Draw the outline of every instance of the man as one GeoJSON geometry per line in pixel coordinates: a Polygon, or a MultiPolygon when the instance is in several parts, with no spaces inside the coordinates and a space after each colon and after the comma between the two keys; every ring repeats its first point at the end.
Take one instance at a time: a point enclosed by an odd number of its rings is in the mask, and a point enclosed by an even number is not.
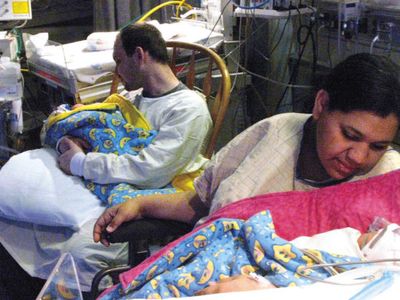
{"type": "Polygon", "coordinates": [[[154,142],[140,152],[139,156],[125,155],[117,156],[113,154],[93,153],[85,153],[81,142],[67,138],[61,140],[59,147],[62,153],[59,157],[59,164],[63,171],[101,184],[125,182],[132,184],[139,188],[160,188],[169,183],[176,175],[195,171],[201,168],[206,161],[201,155],[212,123],[206,103],[197,93],[189,89],[178,80],[168,65],[167,49],[160,33],[153,25],[143,23],[128,26],[122,29],[115,42],[113,57],[116,63],[116,71],[127,91],[133,91],[142,88],[141,94],[135,96],[134,103],[158,133],[154,142]]]}
{"type": "MultiPolygon", "coordinates": [[[[193,172],[202,168],[207,159],[201,156],[212,122],[205,100],[200,95],[184,86],[175,76],[168,65],[167,49],[159,31],[149,24],[141,23],[128,26],[121,30],[116,40],[113,54],[117,65],[117,72],[127,90],[131,91],[142,88],[141,92],[134,98],[134,103],[144,115],[154,130],[158,132],[155,140],[137,156],[96,153],[85,153],[85,143],[77,139],[63,138],[58,147],[62,153],[59,157],[59,164],[63,171],[99,183],[127,182],[139,188],[157,188],[165,186],[177,175],[193,172]]],[[[0,222],[2,230],[2,264],[18,274],[11,276],[4,274],[5,284],[12,299],[31,299],[37,296],[38,290],[29,286],[26,271],[30,276],[47,279],[61,254],[65,252],[71,253],[77,265],[82,291],[89,291],[93,276],[100,270],[108,266],[108,263],[123,264],[127,262],[127,245],[119,244],[107,249],[94,244],[91,237],[95,220],[89,220],[77,232],[69,228],[43,226],[27,223],[21,224],[11,221],[0,222]],[[16,277],[25,279],[24,289],[20,288],[16,277]]],[[[33,286],[40,288],[44,283],[40,281],[33,286]]]]}

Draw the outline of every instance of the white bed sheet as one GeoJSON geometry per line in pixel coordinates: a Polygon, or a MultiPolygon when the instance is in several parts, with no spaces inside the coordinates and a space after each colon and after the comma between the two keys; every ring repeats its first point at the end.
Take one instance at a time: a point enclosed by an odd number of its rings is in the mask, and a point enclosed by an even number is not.
{"type": "MultiPolygon", "coordinates": [[[[92,51],[93,47],[93,34],[85,40],[62,45],[53,43],[49,45],[40,40],[36,37],[30,38],[28,56],[28,60],[38,66],[51,71],[56,76],[69,79],[75,79],[80,82],[88,84],[95,84],[101,78],[111,73],[115,68],[115,63],[112,56],[112,47],[99,51],[92,51]]],[[[206,28],[204,23],[192,22],[187,20],[179,22],[160,24],[155,21],[149,22],[160,30],[165,40],[174,40],[190,42],[202,44],[209,46],[215,45],[219,43],[223,40],[223,34],[219,32],[213,32],[206,28]]],[[[110,31],[103,34],[105,44],[110,45],[110,31]]],[[[100,38],[101,34],[97,34],[95,38],[100,38]]]]}

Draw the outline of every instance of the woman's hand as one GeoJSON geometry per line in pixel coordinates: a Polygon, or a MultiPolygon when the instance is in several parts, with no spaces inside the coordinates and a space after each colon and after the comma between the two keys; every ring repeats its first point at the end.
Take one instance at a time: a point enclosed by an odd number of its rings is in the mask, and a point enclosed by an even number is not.
{"type": "Polygon", "coordinates": [[[104,246],[109,246],[109,241],[105,239],[101,234],[105,232],[111,233],[117,229],[123,222],[125,222],[136,219],[141,219],[142,215],[140,201],[137,199],[132,199],[120,204],[112,207],[105,210],[103,214],[99,217],[94,226],[93,233],[93,238],[95,242],[101,242],[104,246]]]}
{"type": "Polygon", "coordinates": [[[249,275],[245,275],[241,274],[243,275],[238,275],[231,277],[223,279],[218,282],[211,282],[208,287],[196,293],[196,296],[202,295],[206,295],[210,294],[232,292],[243,291],[272,288],[275,288],[275,286],[267,281],[267,279],[260,281],[254,278],[249,275]]]}

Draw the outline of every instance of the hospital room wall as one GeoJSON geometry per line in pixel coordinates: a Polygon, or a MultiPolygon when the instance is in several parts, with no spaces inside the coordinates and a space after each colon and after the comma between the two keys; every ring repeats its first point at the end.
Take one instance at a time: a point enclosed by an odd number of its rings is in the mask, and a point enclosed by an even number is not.
{"type": "MultiPolygon", "coordinates": [[[[167,1],[159,0],[137,0],[133,1],[129,0],[95,0],[94,3],[94,31],[116,31],[128,23],[142,15],[158,5],[167,1]]],[[[171,14],[170,15],[171,10],[164,9],[155,13],[152,17],[156,19],[161,23],[165,22],[170,20],[171,14]]],[[[198,4],[199,0],[187,0],[186,3],[191,4],[198,4]]]]}
{"type": "Polygon", "coordinates": [[[374,44],[372,51],[375,54],[386,56],[400,64],[400,12],[391,11],[391,15],[381,13],[379,17],[368,15],[363,16],[368,23],[367,29],[363,32],[341,34],[340,51],[338,44],[338,31],[335,25],[328,26],[323,23],[324,20],[316,20],[313,30],[313,41],[310,37],[304,45],[298,41],[305,41],[311,16],[304,15],[300,17],[294,16],[277,20],[269,20],[253,17],[243,18],[241,31],[242,36],[239,40],[243,41],[241,48],[241,70],[246,69],[256,74],[251,77],[251,82],[246,87],[242,104],[247,115],[247,120],[251,124],[261,119],[274,114],[289,111],[303,112],[309,111],[312,103],[314,90],[306,87],[293,88],[287,87],[288,83],[305,86],[309,86],[321,80],[323,75],[344,58],[354,53],[371,51],[371,42],[377,34],[376,22],[391,22],[395,24],[391,40],[382,34],[378,43],[374,44]],[[298,32],[301,25],[303,30],[298,32]]]}
{"type": "Polygon", "coordinates": [[[23,32],[33,34],[41,32],[48,32],[51,40],[61,43],[68,43],[86,38],[93,30],[93,2],[97,2],[90,0],[69,0],[66,6],[66,1],[58,0],[39,0],[37,1],[32,1],[32,19],[28,21],[23,28],[23,32]]]}

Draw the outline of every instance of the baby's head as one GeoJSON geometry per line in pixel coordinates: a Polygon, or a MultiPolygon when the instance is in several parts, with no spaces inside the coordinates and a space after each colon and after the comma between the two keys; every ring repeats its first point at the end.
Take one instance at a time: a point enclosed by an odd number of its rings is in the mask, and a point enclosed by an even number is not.
{"type": "MultiPolygon", "coordinates": [[[[392,223],[381,229],[376,232],[376,233],[361,250],[366,260],[389,259],[400,259],[400,226],[396,224],[392,223]]],[[[385,264],[389,265],[400,265],[400,261],[396,262],[389,262],[385,264]]]]}

